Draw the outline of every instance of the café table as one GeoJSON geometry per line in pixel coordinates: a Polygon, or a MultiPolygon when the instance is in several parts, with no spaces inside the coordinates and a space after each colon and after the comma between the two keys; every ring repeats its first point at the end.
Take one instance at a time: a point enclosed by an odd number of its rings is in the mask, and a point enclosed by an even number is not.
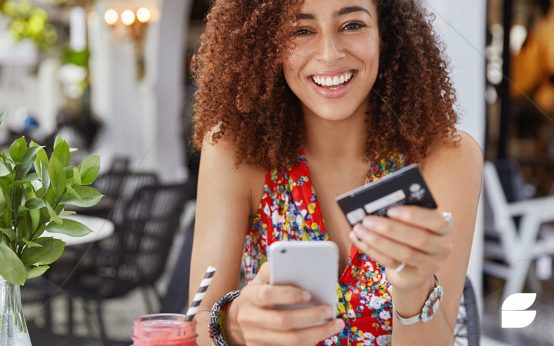
{"type": "MultiPolygon", "coordinates": [[[[52,237],[64,241],[68,247],[82,245],[92,243],[107,238],[113,234],[115,226],[110,220],[98,217],[85,215],[67,215],[63,218],[71,219],[87,226],[92,232],[84,236],[78,237],[74,237],[60,233],[43,232],[43,236],[52,237]]],[[[52,324],[52,315],[50,303],[50,298],[47,298],[44,308],[45,329],[51,330],[52,324]]],[[[70,327],[70,334],[73,333],[72,327],[70,327]]],[[[69,310],[72,315],[72,309],[70,306],[69,310]]],[[[76,251],[79,251],[78,247],[76,251]]]]}

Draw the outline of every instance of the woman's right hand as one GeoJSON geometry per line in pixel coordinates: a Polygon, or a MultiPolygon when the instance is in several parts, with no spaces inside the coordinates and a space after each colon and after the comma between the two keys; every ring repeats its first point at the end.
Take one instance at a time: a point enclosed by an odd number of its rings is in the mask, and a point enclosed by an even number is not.
{"type": "Polygon", "coordinates": [[[273,310],[271,306],[278,305],[304,304],[310,301],[310,296],[308,292],[294,286],[269,285],[269,263],[264,263],[256,276],[242,291],[239,297],[232,302],[226,315],[225,322],[226,335],[232,345],[246,345],[250,346],[265,345],[315,345],[320,341],[338,333],[344,328],[344,320],[335,318],[335,309],[329,306],[322,305],[299,309],[289,310],[273,310]],[[329,320],[320,325],[312,326],[323,320],[329,320]]]}

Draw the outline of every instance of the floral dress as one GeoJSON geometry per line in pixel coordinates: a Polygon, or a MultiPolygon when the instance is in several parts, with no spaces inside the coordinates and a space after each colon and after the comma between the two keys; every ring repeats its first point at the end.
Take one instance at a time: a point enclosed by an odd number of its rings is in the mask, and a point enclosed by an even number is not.
{"type": "MultiPolygon", "coordinates": [[[[315,191],[311,183],[310,174],[304,151],[301,150],[296,163],[290,167],[281,167],[267,171],[261,203],[253,218],[245,239],[242,261],[242,267],[247,283],[253,279],[261,266],[267,259],[267,247],[275,241],[287,240],[292,241],[316,241],[329,240],[315,191]]],[[[389,284],[385,276],[385,267],[372,258],[358,251],[356,247],[352,246],[346,267],[339,279],[337,290],[338,299],[337,316],[345,320],[345,328],[338,334],[319,343],[319,345],[390,345],[392,337],[392,298],[389,284]]],[[[406,165],[403,155],[392,155],[386,159],[372,162],[365,182],[371,182],[406,165]]]]}

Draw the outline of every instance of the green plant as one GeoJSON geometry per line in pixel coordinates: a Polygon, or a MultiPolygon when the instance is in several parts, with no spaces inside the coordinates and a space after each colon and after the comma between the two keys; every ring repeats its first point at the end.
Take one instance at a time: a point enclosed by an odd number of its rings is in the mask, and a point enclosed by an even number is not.
{"type": "Polygon", "coordinates": [[[39,48],[44,49],[53,45],[57,42],[58,34],[56,28],[49,20],[47,11],[40,7],[36,6],[29,0],[18,1],[10,0],[2,0],[0,3],[0,11],[10,19],[8,29],[12,36],[17,42],[28,39],[32,40],[39,48]]]}
{"type": "MultiPolygon", "coordinates": [[[[65,211],[65,205],[74,205],[80,207],[89,207],[98,203],[103,196],[90,185],[96,180],[100,166],[99,157],[95,155],[86,157],[79,166],[71,166],[70,162],[72,150],[64,140],[58,137],[55,141],[54,149],[49,158],[43,147],[32,141],[28,143],[22,136],[0,153],[0,275],[13,284],[22,285],[29,279],[42,275],[62,254],[65,246],[63,241],[50,237],[43,236],[44,231],[55,233],[62,233],[72,236],[82,236],[91,232],[86,226],[63,216],[75,213],[65,211]]],[[[0,113],[0,123],[5,115],[0,113]]]]}

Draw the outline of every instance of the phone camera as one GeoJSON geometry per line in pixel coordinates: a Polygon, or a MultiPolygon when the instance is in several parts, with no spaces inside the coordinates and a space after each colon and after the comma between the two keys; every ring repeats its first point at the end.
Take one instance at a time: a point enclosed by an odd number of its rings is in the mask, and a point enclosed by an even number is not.
{"type": "Polygon", "coordinates": [[[288,251],[286,249],[282,249],[281,248],[280,253],[284,254],[288,251]]]}

